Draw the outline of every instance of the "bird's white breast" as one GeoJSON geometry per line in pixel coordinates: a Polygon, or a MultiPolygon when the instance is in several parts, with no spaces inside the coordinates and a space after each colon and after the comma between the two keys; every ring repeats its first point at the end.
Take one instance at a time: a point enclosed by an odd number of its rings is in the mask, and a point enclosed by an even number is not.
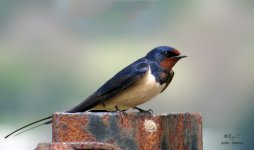
{"type": "Polygon", "coordinates": [[[105,105],[99,105],[94,108],[96,110],[107,110],[111,111],[116,109],[115,105],[116,106],[121,110],[125,110],[136,106],[144,103],[148,101],[160,93],[165,86],[165,84],[161,85],[157,82],[154,76],[151,72],[151,70],[149,67],[149,71],[139,80],[132,86],[119,93],[118,95],[112,98],[105,101],[104,104],[105,105]]]}

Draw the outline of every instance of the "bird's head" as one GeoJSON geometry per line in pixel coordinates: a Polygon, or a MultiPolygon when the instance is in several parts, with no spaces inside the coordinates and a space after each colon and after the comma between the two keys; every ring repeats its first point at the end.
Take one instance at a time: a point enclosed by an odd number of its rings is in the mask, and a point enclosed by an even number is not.
{"type": "Polygon", "coordinates": [[[188,56],[181,55],[181,53],[177,50],[171,47],[167,46],[160,46],[151,50],[145,57],[146,58],[149,60],[158,62],[163,69],[172,69],[175,64],[182,58],[186,57],[188,56]]]}

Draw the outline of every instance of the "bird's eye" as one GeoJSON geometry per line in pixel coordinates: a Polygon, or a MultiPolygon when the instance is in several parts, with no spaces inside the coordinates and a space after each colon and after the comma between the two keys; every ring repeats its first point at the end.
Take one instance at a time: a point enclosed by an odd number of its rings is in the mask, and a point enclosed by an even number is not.
{"type": "Polygon", "coordinates": [[[172,57],[177,56],[179,55],[171,51],[165,51],[164,50],[163,55],[167,57],[172,57]]]}
{"type": "Polygon", "coordinates": [[[168,51],[164,51],[164,55],[167,56],[169,55],[168,51]]]}

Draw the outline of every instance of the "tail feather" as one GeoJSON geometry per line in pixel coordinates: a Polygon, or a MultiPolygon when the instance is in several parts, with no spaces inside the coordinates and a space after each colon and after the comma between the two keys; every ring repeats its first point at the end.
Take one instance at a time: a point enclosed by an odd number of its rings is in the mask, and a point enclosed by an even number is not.
{"type": "MultiPolygon", "coordinates": [[[[16,133],[21,130],[26,128],[37,123],[47,120],[52,118],[52,116],[47,116],[49,117],[46,117],[42,119],[35,121],[20,128],[12,132],[6,136],[4,137],[7,138],[12,135],[16,133]]],[[[39,125],[36,126],[23,131],[17,134],[18,135],[25,132],[40,126],[45,124],[49,124],[53,121],[51,120],[49,121],[48,121],[39,125]]]]}
{"type": "Polygon", "coordinates": [[[28,131],[41,126],[44,125],[46,125],[53,122],[51,120],[46,122],[35,126],[27,129],[16,134],[14,135],[16,136],[28,131]]]}

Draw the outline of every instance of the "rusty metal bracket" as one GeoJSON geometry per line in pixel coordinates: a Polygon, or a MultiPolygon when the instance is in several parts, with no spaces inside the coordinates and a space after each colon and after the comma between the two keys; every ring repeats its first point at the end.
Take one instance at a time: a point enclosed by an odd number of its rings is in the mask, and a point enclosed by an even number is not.
{"type": "Polygon", "coordinates": [[[52,128],[53,133],[52,137],[53,143],[58,142],[99,142],[111,144],[122,149],[133,150],[202,150],[203,146],[202,137],[202,117],[200,113],[182,113],[160,114],[156,115],[148,113],[127,113],[127,115],[122,115],[116,112],[109,113],[107,112],[87,112],[83,113],[54,113],[52,128]]]}

